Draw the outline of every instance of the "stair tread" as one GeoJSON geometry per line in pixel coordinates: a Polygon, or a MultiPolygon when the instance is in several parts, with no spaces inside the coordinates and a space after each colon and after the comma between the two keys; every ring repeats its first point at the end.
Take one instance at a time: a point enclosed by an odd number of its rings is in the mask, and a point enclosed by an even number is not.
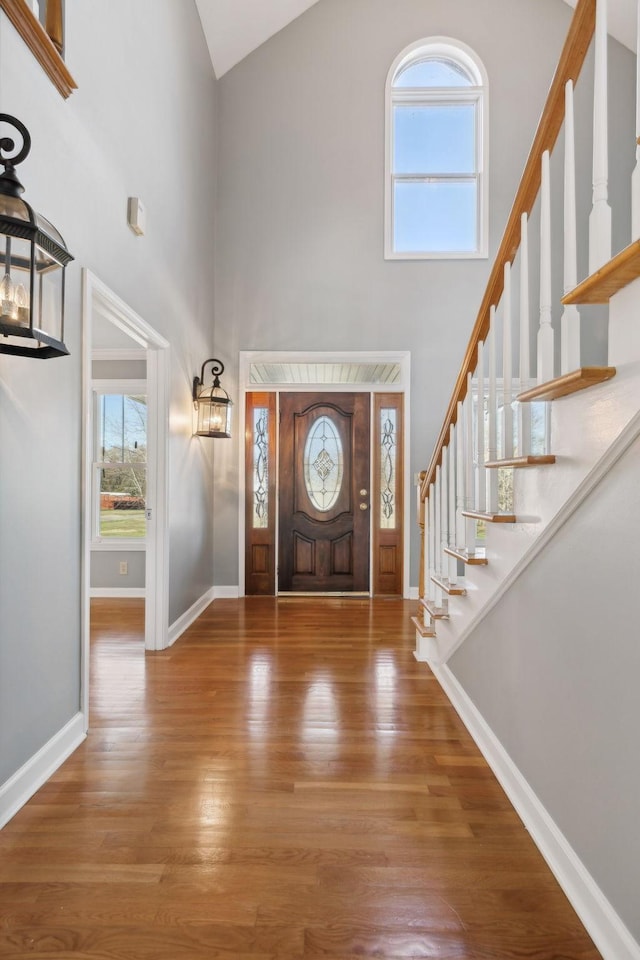
{"type": "Polygon", "coordinates": [[[561,398],[602,383],[616,375],[616,367],[583,367],[562,376],[538,385],[519,394],[515,399],[519,402],[548,401],[561,398]]]}
{"type": "Polygon", "coordinates": [[[640,240],[635,240],[600,268],[584,280],[562,298],[562,304],[604,304],[609,302],[611,297],[640,276],[640,240]]]}
{"type": "Polygon", "coordinates": [[[436,637],[436,632],[432,627],[428,627],[420,621],[419,617],[415,616],[412,616],[411,619],[421,637],[425,638],[428,637],[436,637]]]}
{"type": "Polygon", "coordinates": [[[450,547],[445,549],[444,552],[466,564],[473,565],[487,565],[488,563],[484,550],[480,548],[474,552],[470,552],[463,548],[454,548],[450,547]]]}
{"type": "Polygon", "coordinates": [[[462,515],[471,519],[483,520],[487,522],[504,523],[517,523],[516,515],[497,512],[496,513],[492,513],[476,511],[462,511],[462,515]]]}
{"type": "Polygon", "coordinates": [[[528,456],[516,457],[502,460],[488,461],[484,464],[486,468],[523,468],[541,465],[553,464],[557,461],[555,455],[538,455],[536,456],[530,455],[528,456]]]}
{"type": "Polygon", "coordinates": [[[459,584],[451,584],[448,578],[443,578],[435,576],[431,576],[431,581],[441,588],[446,593],[449,595],[460,596],[466,596],[467,591],[465,587],[459,584]]]}
{"type": "Polygon", "coordinates": [[[419,602],[427,611],[432,619],[449,619],[448,606],[439,607],[430,601],[422,598],[419,602]]]}

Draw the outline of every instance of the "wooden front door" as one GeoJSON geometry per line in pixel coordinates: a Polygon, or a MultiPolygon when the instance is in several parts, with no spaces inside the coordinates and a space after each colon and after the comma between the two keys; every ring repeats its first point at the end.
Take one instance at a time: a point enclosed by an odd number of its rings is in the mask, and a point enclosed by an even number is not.
{"type": "Polygon", "coordinates": [[[369,592],[370,516],[370,395],[360,393],[312,394],[286,393],[280,396],[279,529],[278,592],[369,592]]]}

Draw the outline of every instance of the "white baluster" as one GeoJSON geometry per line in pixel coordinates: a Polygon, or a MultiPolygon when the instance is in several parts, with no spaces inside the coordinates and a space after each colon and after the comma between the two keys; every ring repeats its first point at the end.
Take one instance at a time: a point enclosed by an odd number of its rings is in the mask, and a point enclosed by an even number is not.
{"type": "MultiPolygon", "coordinates": [[[[487,340],[489,356],[488,389],[488,461],[494,461],[498,458],[497,441],[497,368],[496,358],[497,348],[497,335],[495,306],[490,307],[490,330],[487,340]]],[[[495,468],[486,471],[486,511],[491,514],[498,510],[498,473],[495,468]]]]}
{"type": "MultiPolygon", "coordinates": [[[[576,196],[575,141],[573,82],[568,80],[565,90],[565,165],[564,188],[564,294],[577,286],[577,241],[576,196]]],[[[580,339],[580,315],[577,305],[565,305],[561,320],[561,375],[579,369],[581,356],[580,339]]]]}
{"type": "Polygon", "coordinates": [[[445,552],[445,548],[449,546],[449,477],[450,455],[450,448],[444,447],[442,453],[441,476],[441,524],[440,537],[441,535],[440,548],[441,559],[440,561],[442,576],[446,579],[448,572],[448,556],[445,552]]]}
{"type": "MultiPolygon", "coordinates": [[[[451,423],[450,432],[448,474],[449,533],[447,546],[455,548],[456,544],[456,504],[457,450],[456,429],[455,425],[451,423]]],[[[457,583],[457,560],[447,554],[447,576],[451,584],[457,583]]]]}
{"type": "Polygon", "coordinates": [[[484,403],[484,345],[481,340],[478,345],[478,359],[476,372],[477,382],[476,427],[476,445],[475,510],[483,513],[486,509],[486,485],[485,450],[484,403]]]}
{"type": "Polygon", "coordinates": [[[544,383],[554,378],[554,334],[552,326],[551,255],[551,212],[549,151],[544,151],[542,158],[541,204],[540,285],[540,323],[537,344],[537,365],[538,383],[544,383]]]}
{"type": "MultiPolygon", "coordinates": [[[[436,469],[435,486],[435,542],[434,573],[436,578],[442,579],[442,548],[441,550],[442,537],[441,533],[442,527],[442,496],[441,469],[439,465],[436,469]]],[[[435,584],[434,601],[437,607],[441,607],[443,600],[442,588],[435,584]]]]}
{"type": "Polygon", "coordinates": [[[593,205],[589,222],[589,270],[591,275],[611,259],[611,209],[608,203],[608,114],[607,95],[608,80],[607,49],[608,37],[607,14],[607,0],[597,0],[595,34],[595,63],[593,133],[593,205]]]}
{"type": "Polygon", "coordinates": [[[504,268],[503,321],[503,450],[502,455],[503,459],[511,459],[514,453],[513,432],[513,419],[512,402],[513,396],[512,375],[512,307],[511,265],[508,261],[504,268]]]}
{"type": "Polygon", "coordinates": [[[465,457],[466,451],[465,443],[466,437],[465,408],[462,402],[458,400],[457,409],[456,440],[456,508],[455,541],[454,548],[463,548],[465,544],[465,519],[461,512],[466,509],[465,493],[466,467],[465,457]]]}
{"type": "Polygon", "coordinates": [[[640,2],[637,4],[637,26],[636,49],[638,53],[637,60],[636,99],[636,163],[632,177],[632,241],[640,239],[640,2]]]}
{"type": "MultiPolygon", "coordinates": [[[[473,432],[474,428],[473,413],[473,376],[470,372],[467,377],[467,392],[464,403],[465,419],[465,509],[469,511],[473,510],[475,506],[474,497],[475,488],[474,457],[474,437],[473,432]]],[[[476,533],[477,525],[475,520],[471,518],[465,518],[465,524],[464,545],[469,553],[474,553],[476,546],[476,533]]]]}
{"type": "MultiPolygon", "coordinates": [[[[528,221],[527,214],[523,213],[521,219],[520,270],[520,329],[519,362],[520,391],[529,389],[531,377],[530,348],[530,319],[529,286],[528,221]]],[[[529,403],[519,403],[518,408],[518,450],[521,457],[529,454],[531,449],[531,409],[529,403]]]]}
{"type": "Polygon", "coordinates": [[[436,589],[432,579],[435,574],[435,552],[436,535],[435,526],[435,505],[436,495],[434,483],[431,483],[429,488],[428,509],[428,562],[426,576],[427,581],[426,585],[426,595],[430,601],[435,601],[435,593],[436,589]]]}

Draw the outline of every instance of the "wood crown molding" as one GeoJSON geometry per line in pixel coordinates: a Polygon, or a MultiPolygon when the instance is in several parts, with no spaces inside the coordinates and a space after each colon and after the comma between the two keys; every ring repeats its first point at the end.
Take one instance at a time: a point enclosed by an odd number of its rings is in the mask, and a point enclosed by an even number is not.
{"type": "Polygon", "coordinates": [[[68,98],[77,85],[70,73],[54,44],[28,5],[25,0],[0,0],[0,7],[27,45],[53,84],[64,98],[68,98]]]}

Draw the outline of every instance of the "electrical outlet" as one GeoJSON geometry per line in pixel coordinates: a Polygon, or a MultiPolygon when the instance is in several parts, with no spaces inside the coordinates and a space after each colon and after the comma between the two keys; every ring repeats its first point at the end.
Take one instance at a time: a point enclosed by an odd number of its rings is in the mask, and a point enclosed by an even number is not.
{"type": "Polygon", "coordinates": [[[128,573],[128,562],[126,561],[120,561],[119,567],[119,571],[121,575],[127,575],[128,573]]]}

